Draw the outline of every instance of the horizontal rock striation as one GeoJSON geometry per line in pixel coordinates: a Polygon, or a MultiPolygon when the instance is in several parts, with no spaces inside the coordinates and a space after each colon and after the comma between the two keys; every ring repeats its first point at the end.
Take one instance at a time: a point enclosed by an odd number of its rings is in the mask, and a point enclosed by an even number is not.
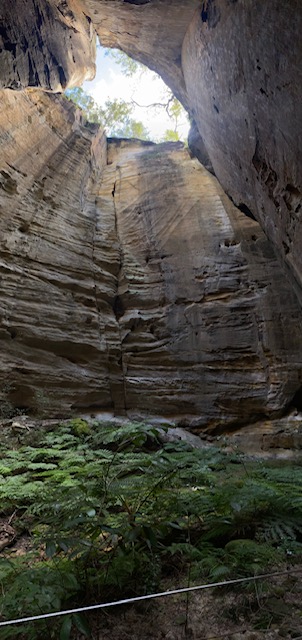
{"type": "Polygon", "coordinates": [[[116,313],[120,328],[126,409],[173,414],[183,414],[183,420],[212,428],[229,423],[242,423],[264,413],[269,414],[279,410],[290,402],[295,388],[300,385],[301,359],[301,330],[297,320],[299,308],[279,265],[273,250],[257,223],[237,210],[226,197],[216,181],[194,160],[189,160],[187,151],[176,145],[140,146],[130,151],[129,144],[112,141],[109,146],[110,170],[117,220],[117,232],[122,252],[116,313]]]}
{"type": "Polygon", "coordinates": [[[302,39],[302,5],[296,0],[265,0],[113,0],[30,0],[26,3],[18,0],[14,3],[2,3],[0,19],[0,86],[18,89],[29,86],[54,91],[80,83],[87,74],[91,76],[94,70],[94,30],[105,46],[118,47],[158,72],[189,111],[194,124],[190,139],[193,152],[217,177],[236,205],[250,211],[260,223],[293,275],[293,285],[297,282],[301,301],[302,260],[300,248],[302,199],[302,39]]]}
{"type": "Polygon", "coordinates": [[[45,404],[50,410],[66,412],[75,403],[93,405],[94,401],[104,406],[112,406],[108,378],[107,351],[104,326],[109,336],[112,321],[109,301],[115,294],[115,261],[118,251],[114,246],[114,239],[103,234],[103,249],[95,256],[97,210],[95,206],[94,184],[106,162],[106,138],[81,123],[79,114],[68,100],[39,92],[17,93],[8,90],[2,93],[6,109],[0,112],[0,141],[2,150],[0,175],[1,281],[0,301],[1,353],[0,365],[1,387],[12,402],[21,407],[38,407],[45,404]]]}
{"type": "Polygon", "coordinates": [[[2,93],[3,106],[0,115],[1,166],[0,171],[1,286],[0,297],[0,380],[2,395],[21,408],[35,409],[47,406],[48,412],[66,414],[71,411],[109,409],[130,415],[166,415],[203,429],[223,429],[226,424],[242,424],[261,415],[271,415],[285,408],[301,385],[302,345],[298,303],[269,243],[257,223],[236,209],[224,194],[217,182],[179,143],[152,144],[138,141],[108,140],[95,125],[87,125],[67,99],[38,92],[18,93],[8,90],[2,93]]]}

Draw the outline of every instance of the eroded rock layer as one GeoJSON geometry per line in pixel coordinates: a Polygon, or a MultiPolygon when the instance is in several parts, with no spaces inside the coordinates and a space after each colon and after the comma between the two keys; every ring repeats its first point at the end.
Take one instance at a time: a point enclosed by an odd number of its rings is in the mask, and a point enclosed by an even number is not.
{"type": "Polygon", "coordinates": [[[87,405],[97,402],[105,406],[112,406],[108,378],[107,349],[102,326],[106,324],[108,336],[112,322],[109,301],[114,296],[115,286],[114,272],[118,251],[114,244],[114,238],[107,239],[103,232],[103,253],[101,249],[95,257],[96,215],[94,184],[106,160],[106,138],[82,126],[71,104],[57,97],[36,92],[21,94],[6,90],[3,99],[7,108],[0,113],[1,173],[1,292],[1,381],[11,400],[21,406],[30,407],[45,403],[50,408],[64,411],[77,402],[87,405]]]}
{"type": "Polygon", "coordinates": [[[185,420],[198,416],[197,423],[213,427],[230,422],[244,422],[260,414],[278,411],[290,401],[294,390],[299,385],[301,354],[301,329],[297,320],[300,310],[277,261],[273,250],[257,223],[239,212],[226,197],[215,179],[194,160],[190,160],[186,150],[169,144],[132,149],[125,143],[111,142],[108,149],[110,165],[106,173],[106,180],[111,177],[105,193],[114,195],[118,238],[122,249],[116,314],[120,328],[126,408],[165,414],[183,414],[185,420]]]}
{"type": "Polygon", "coordinates": [[[4,108],[0,115],[0,141],[2,150],[0,220],[1,237],[0,346],[0,384],[15,405],[33,408],[45,403],[49,412],[65,413],[79,409],[112,409],[118,413],[176,416],[178,420],[210,429],[227,424],[241,424],[259,415],[270,415],[286,407],[301,384],[302,338],[298,317],[300,309],[271,247],[257,223],[238,211],[230,202],[214,178],[179,144],[156,145],[137,141],[108,141],[94,125],[85,125],[77,111],[65,99],[33,91],[22,95],[8,90],[3,93],[4,108]]]}

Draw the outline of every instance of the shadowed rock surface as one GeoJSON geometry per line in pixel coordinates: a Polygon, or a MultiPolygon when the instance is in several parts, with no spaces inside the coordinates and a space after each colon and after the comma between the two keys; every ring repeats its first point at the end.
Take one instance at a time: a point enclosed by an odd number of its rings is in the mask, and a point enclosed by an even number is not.
{"type": "Polygon", "coordinates": [[[224,188],[237,205],[244,204],[256,217],[290,268],[293,275],[301,286],[302,280],[301,227],[302,197],[302,39],[302,5],[295,0],[284,2],[278,0],[247,2],[240,0],[208,0],[195,15],[186,33],[182,51],[182,64],[190,107],[212,162],[215,173],[224,188]]]}
{"type": "Polygon", "coordinates": [[[29,87],[37,87],[56,92],[62,91],[68,86],[78,86],[86,79],[92,79],[95,72],[95,33],[89,17],[85,14],[80,0],[15,0],[9,3],[5,0],[0,6],[0,88],[10,88],[19,90],[29,87]]]}
{"type": "Polygon", "coordinates": [[[95,125],[84,124],[78,111],[65,99],[35,91],[20,93],[7,90],[1,94],[4,107],[0,113],[1,171],[1,242],[0,345],[1,350],[0,379],[11,400],[20,407],[35,408],[42,397],[51,413],[90,409],[109,409],[130,415],[167,415],[185,424],[216,429],[227,424],[241,424],[262,415],[271,415],[285,408],[300,387],[302,363],[301,329],[297,319],[301,310],[271,246],[257,223],[233,207],[217,182],[178,142],[159,145],[137,141],[107,140],[95,125]]]}

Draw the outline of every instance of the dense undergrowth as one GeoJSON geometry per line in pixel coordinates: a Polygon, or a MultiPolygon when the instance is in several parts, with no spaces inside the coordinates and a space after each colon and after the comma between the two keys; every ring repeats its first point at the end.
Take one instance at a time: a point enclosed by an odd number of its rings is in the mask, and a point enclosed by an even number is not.
{"type": "MultiPolygon", "coordinates": [[[[18,556],[15,547],[3,549],[0,562],[0,620],[38,614],[159,590],[163,580],[177,587],[189,570],[191,583],[249,576],[299,561],[302,549],[302,471],[299,465],[280,464],[249,460],[213,447],[195,449],[183,442],[161,444],[157,428],[140,424],[117,425],[96,423],[92,425],[77,419],[49,430],[31,431],[8,443],[3,440],[0,449],[0,519],[12,523],[21,540],[30,537],[30,549],[18,556]]],[[[0,629],[0,639],[70,638],[75,628],[89,638],[88,621],[82,616],[68,616],[62,619],[0,629]]]]}

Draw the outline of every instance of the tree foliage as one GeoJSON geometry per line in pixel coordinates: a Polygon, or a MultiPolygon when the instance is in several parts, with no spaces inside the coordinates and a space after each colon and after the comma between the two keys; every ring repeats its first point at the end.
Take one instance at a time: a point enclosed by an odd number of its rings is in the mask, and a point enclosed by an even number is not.
{"type": "Polygon", "coordinates": [[[116,63],[120,65],[123,73],[127,77],[132,77],[138,72],[144,72],[147,68],[146,66],[130,57],[122,51],[118,49],[106,49],[106,55],[112,58],[116,63]]]}
{"type": "MultiPolygon", "coordinates": [[[[162,94],[161,101],[144,105],[139,105],[133,98],[132,103],[138,106],[153,109],[164,109],[171,120],[171,127],[166,130],[161,141],[180,141],[179,122],[181,116],[185,114],[185,111],[180,103],[169,88],[166,86],[162,94]]],[[[138,74],[138,78],[142,76],[147,70],[146,66],[133,59],[123,52],[119,50],[112,50],[108,49],[106,54],[114,59],[116,63],[120,65],[122,71],[126,77],[132,77],[138,74]]]]}
{"type": "MultiPolygon", "coordinates": [[[[171,125],[164,133],[160,141],[180,141],[180,136],[179,123],[185,112],[182,106],[167,86],[163,89],[160,101],[149,104],[140,104],[132,97],[130,102],[120,99],[107,100],[103,106],[97,104],[93,97],[86,93],[81,87],[66,91],[66,96],[76,104],[83,112],[89,122],[98,123],[104,128],[109,136],[132,138],[139,138],[145,140],[149,140],[151,135],[141,120],[137,120],[133,117],[134,107],[139,107],[156,111],[165,111],[171,120],[171,125]]],[[[116,63],[120,66],[122,73],[129,78],[136,78],[137,84],[148,69],[144,65],[134,60],[121,51],[108,49],[105,54],[112,57],[116,63]]]]}
{"type": "Polygon", "coordinates": [[[66,96],[80,108],[89,122],[100,124],[106,131],[109,136],[132,138],[138,138],[146,140],[150,139],[149,133],[143,123],[132,118],[131,116],[133,109],[131,104],[125,101],[116,99],[106,101],[103,107],[96,103],[92,96],[86,93],[82,88],[79,87],[66,91],[66,96]]]}

